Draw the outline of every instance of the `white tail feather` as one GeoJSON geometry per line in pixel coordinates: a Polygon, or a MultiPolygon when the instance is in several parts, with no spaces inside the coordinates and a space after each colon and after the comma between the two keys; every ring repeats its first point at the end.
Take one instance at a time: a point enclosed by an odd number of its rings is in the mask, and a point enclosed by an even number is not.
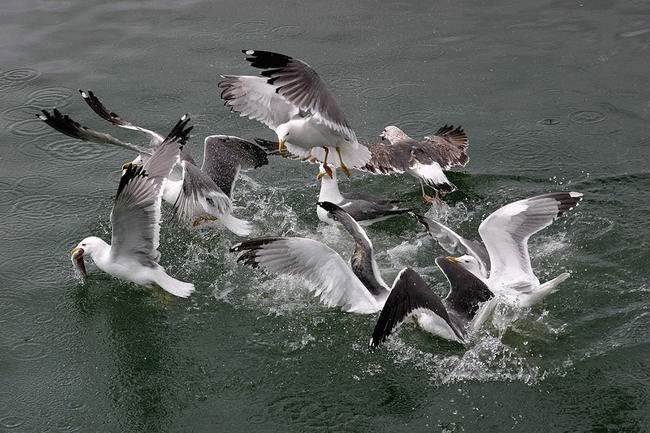
{"type": "Polygon", "coordinates": [[[225,227],[233,233],[239,236],[244,237],[250,235],[254,226],[249,222],[235,217],[230,214],[224,214],[218,221],[225,227]]]}
{"type": "Polygon", "coordinates": [[[193,284],[180,281],[175,279],[171,277],[161,270],[158,274],[155,282],[163,289],[168,292],[178,297],[185,298],[189,297],[193,293],[195,289],[193,284]]]}

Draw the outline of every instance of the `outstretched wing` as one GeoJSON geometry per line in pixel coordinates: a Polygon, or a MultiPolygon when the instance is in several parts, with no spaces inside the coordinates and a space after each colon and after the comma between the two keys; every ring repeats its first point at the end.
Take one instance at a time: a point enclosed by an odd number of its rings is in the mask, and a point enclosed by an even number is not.
{"type": "Polygon", "coordinates": [[[533,197],[508,204],[488,216],[480,225],[479,232],[489,254],[491,265],[490,280],[501,283],[520,285],[523,289],[527,288],[526,283],[537,281],[531,266],[527,243],[530,236],[548,226],[558,217],[577,206],[582,199],[583,194],[575,192],[556,192],[533,197]]]}
{"type": "Polygon", "coordinates": [[[258,145],[234,136],[219,135],[207,136],[204,142],[204,155],[203,164],[201,170],[209,176],[220,188],[227,196],[232,197],[233,190],[240,170],[245,169],[258,168],[269,163],[265,150],[258,145]]]}
{"type": "Polygon", "coordinates": [[[217,219],[230,212],[231,208],[231,202],[229,198],[210,177],[188,161],[181,162],[182,172],[182,188],[174,205],[175,209],[174,216],[177,220],[189,222],[193,217],[203,215],[210,215],[216,217],[217,219]]]}
{"type": "Polygon", "coordinates": [[[231,248],[231,252],[239,252],[238,261],[254,268],[261,267],[269,271],[298,277],[306,283],[310,291],[320,298],[321,303],[329,307],[341,307],[343,311],[365,314],[369,314],[377,311],[381,308],[372,296],[347,265],[338,253],[320,242],[308,238],[266,237],[247,241],[236,245],[231,248]]]}
{"type": "Polygon", "coordinates": [[[111,252],[114,259],[129,258],[137,260],[145,266],[155,266],[159,257],[160,210],[162,193],[162,186],[173,167],[178,161],[183,139],[189,134],[191,127],[186,128],[189,118],[183,116],[170,133],[143,166],[130,165],[125,170],[121,178],[111,214],[112,231],[111,252]]]}
{"type": "Polygon", "coordinates": [[[459,126],[455,128],[451,125],[445,125],[438,130],[434,135],[424,137],[423,148],[430,158],[435,161],[441,166],[444,171],[456,166],[465,166],[469,160],[467,153],[467,149],[469,145],[469,140],[463,129],[459,126]]]}
{"type": "Polygon", "coordinates": [[[301,111],[310,113],[328,127],[336,131],[352,142],[357,142],[356,135],[349,125],[334,96],[319,76],[309,65],[302,61],[282,54],[265,51],[253,50],[243,50],[252,66],[264,70],[261,74],[268,78],[268,84],[272,85],[276,92],[301,111]]]}
{"type": "Polygon", "coordinates": [[[489,255],[486,248],[478,241],[469,240],[464,238],[443,224],[421,215],[415,215],[420,223],[424,225],[432,238],[437,241],[440,246],[447,252],[452,255],[469,255],[473,257],[478,261],[481,271],[483,277],[487,279],[490,268],[490,262],[489,255]]]}
{"type": "Polygon", "coordinates": [[[217,86],[222,89],[221,98],[225,101],[224,105],[230,107],[232,111],[238,112],[240,116],[259,121],[274,130],[280,125],[288,121],[299,113],[299,109],[277,93],[275,87],[267,83],[267,79],[255,76],[243,76],[228,75],[222,76],[223,80],[217,86]]]}
{"type": "Polygon", "coordinates": [[[128,143],[122,141],[114,137],[109,134],[100,132],[81,125],[65,114],[62,114],[59,110],[55,108],[52,113],[42,109],[42,114],[37,114],[37,117],[43,121],[48,125],[59,132],[76,139],[103,144],[110,144],[119,146],[143,154],[151,154],[150,150],[128,143]]]}
{"type": "Polygon", "coordinates": [[[355,242],[355,249],[350,260],[351,264],[352,270],[357,277],[374,296],[381,297],[385,297],[388,291],[387,286],[380,274],[374,256],[374,251],[373,246],[364,229],[342,208],[330,202],[319,202],[318,205],[328,212],[330,217],[341,224],[344,228],[353,238],[355,242]]]}
{"type": "Polygon", "coordinates": [[[369,345],[372,350],[387,339],[389,335],[414,312],[420,312],[437,316],[446,322],[460,341],[463,341],[463,334],[452,322],[446,309],[440,297],[433,292],[422,278],[413,270],[409,268],[404,268],[395,279],[392,289],[377,321],[369,345]]]}
{"type": "Polygon", "coordinates": [[[151,137],[151,145],[159,145],[164,141],[164,137],[156,132],[136,125],[124,119],[116,113],[108,109],[91,90],[86,91],[79,89],[80,94],[84,100],[95,113],[107,121],[117,126],[127,129],[143,133],[151,137]]]}
{"type": "Polygon", "coordinates": [[[464,317],[467,322],[471,321],[474,317],[481,303],[485,302],[494,297],[493,293],[488,289],[487,285],[476,276],[459,264],[455,258],[451,257],[438,257],[435,261],[437,265],[445,275],[450,285],[450,291],[448,295],[445,299],[447,303],[455,313],[464,317]]]}

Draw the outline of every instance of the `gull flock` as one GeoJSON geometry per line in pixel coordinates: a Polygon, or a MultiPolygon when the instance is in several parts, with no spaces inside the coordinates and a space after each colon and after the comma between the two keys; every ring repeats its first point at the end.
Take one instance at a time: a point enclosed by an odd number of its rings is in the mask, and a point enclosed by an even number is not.
{"type": "Polygon", "coordinates": [[[223,229],[247,239],[229,249],[243,265],[298,278],[326,307],[336,307],[348,313],[379,314],[368,345],[375,349],[406,321],[438,337],[463,344],[492,314],[497,301],[528,308],[542,301],[570,276],[567,272],[541,283],[532,269],[527,239],[579,204],[583,196],[577,192],[553,192],[515,201],[495,210],[479,225],[479,240],[466,239],[442,223],[415,213],[398,199],[379,198],[360,191],[341,193],[337,183],[337,169],[349,177],[353,170],[378,175],[408,174],[418,180],[423,200],[439,205],[443,195],[456,189],[445,175],[446,170],[467,165],[469,140],[463,128],[445,125],[435,133],[418,141],[394,125],[386,126],[378,143],[360,143],[333,94],[314,69],[303,61],[271,51],[243,50],[247,61],[260,72],[254,75],[224,75],[218,85],[225,105],[241,116],[258,121],[272,129],[278,140],[256,139],[252,142],[235,136],[213,135],[204,138],[203,162],[198,165],[186,147],[192,128],[189,115],[183,115],[167,135],[141,127],[108,109],[92,91],[79,90],[82,98],[98,116],[115,126],[145,135],[148,144],[132,144],[82,125],[57,109],[36,115],[53,129],[76,139],[117,146],[130,150],[136,157],[123,166],[110,217],[112,229],[110,243],[96,236],[84,237],[71,252],[71,260],[82,281],[87,277],[84,259],[91,259],[98,269],[116,278],[147,287],[157,287],[184,299],[195,291],[193,283],[180,281],[167,274],[161,263],[159,248],[162,201],[173,207],[173,218],[181,227],[199,229],[223,229]],[[315,205],[319,220],[342,227],[356,243],[349,263],[327,244],[310,238],[275,236],[250,238],[254,225],[234,215],[232,198],[240,171],[253,169],[269,164],[270,155],[306,162],[318,167],[317,179],[322,187],[315,205]],[[406,266],[390,284],[386,282],[376,261],[373,243],[362,226],[407,213],[415,216],[446,254],[433,260],[450,285],[447,297],[438,296],[415,270],[406,266]]]}

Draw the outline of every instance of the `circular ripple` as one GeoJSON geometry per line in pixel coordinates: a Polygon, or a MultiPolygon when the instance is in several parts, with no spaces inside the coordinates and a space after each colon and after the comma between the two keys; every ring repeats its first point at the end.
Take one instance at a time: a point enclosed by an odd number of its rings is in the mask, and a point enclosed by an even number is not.
{"type": "Polygon", "coordinates": [[[377,104],[383,100],[392,100],[399,97],[403,97],[405,94],[414,93],[420,90],[420,86],[412,84],[402,84],[400,85],[381,87],[373,87],[367,88],[361,91],[361,96],[365,99],[373,101],[373,104],[377,104]]]}
{"type": "MultiPolygon", "coordinates": [[[[16,290],[6,286],[4,287],[0,287],[0,322],[10,320],[12,320],[25,314],[25,310],[32,300],[25,292],[16,290]]],[[[7,276],[0,274],[4,281],[9,281],[7,276]]]]}
{"type": "Polygon", "coordinates": [[[67,403],[68,408],[75,410],[80,410],[85,408],[86,406],[84,402],[78,401],[72,401],[67,403]]]}
{"type": "Polygon", "coordinates": [[[272,28],[271,32],[281,37],[296,37],[305,34],[306,32],[302,27],[289,25],[285,25],[272,28]]]}
{"type": "Polygon", "coordinates": [[[29,82],[39,77],[40,76],[40,72],[34,69],[28,68],[19,68],[15,69],[0,72],[0,90],[13,90],[22,88],[29,82]]]}
{"type": "Polygon", "coordinates": [[[240,38],[251,35],[268,34],[272,29],[266,22],[262,21],[251,21],[247,22],[243,22],[234,24],[231,28],[231,37],[234,39],[240,38]]]}
{"type": "Polygon", "coordinates": [[[568,114],[569,119],[577,123],[587,124],[596,123],[603,121],[608,117],[604,113],[597,111],[583,110],[585,111],[578,111],[568,114]]]}
{"type": "Polygon", "coordinates": [[[2,179],[0,182],[0,204],[4,205],[14,202],[18,195],[18,193],[16,190],[15,184],[9,180],[2,179]]]}
{"type": "Polygon", "coordinates": [[[67,105],[75,94],[78,93],[73,89],[62,87],[51,87],[47,88],[39,89],[27,95],[27,105],[37,106],[41,108],[60,107],[67,105]]]}
{"type": "Polygon", "coordinates": [[[8,121],[15,122],[25,120],[30,120],[35,119],[35,115],[40,113],[40,107],[33,105],[26,104],[16,107],[10,108],[2,112],[0,115],[3,119],[8,121]]]}
{"type": "Polygon", "coordinates": [[[41,312],[34,315],[34,322],[38,324],[44,324],[49,323],[53,320],[53,316],[51,313],[47,312],[41,312]]]}
{"type": "Polygon", "coordinates": [[[82,214],[93,214],[99,205],[96,197],[70,194],[72,195],[56,196],[43,194],[39,195],[24,196],[14,204],[13,209],[20,214],[21,218],[33,220],[42,220],[59,219],[63,217],[82,214]]]}
{"type": "Polygon", "coordinates": [[[336,79],[330,80],[328,84],[332,89],[343,91],[347,91],[356,90],[362,87],[363,83],[361,79],[356,77],[343,77],[336,79]]]}
{"type": "Polygon", "coordinates": [[[1,418],[0,421],[0,426],[9,429],[11,429],[19,427],[24,424],[25,420],[23,418],[16,416],[6,416],[8,417],[1,418]]]}
{"type": "Polygon", "coordinates": [[[28,361],[41,359],[47,357],[49,353],[47,348],[44,344],[35,342],[25,342],[14,345],[10,350],[11,355],[16,359],[23,361],[28,361]]]}
{"type": "Polygon", "coordinates": [[[15,122],[9,125],[8,129],[14,134],[21,136],[36,136],[43,135],[51,131],[50,127],[44,122],[36,118],[28,119],[15,122]]]}
{"type": "Polygon", "coordinates": [[[40,176],[33,175],[29,175],[16,179],[16,187],[20,189],[29,190],[37,190],[41,189],[53,184],[55,182],[54,178],[44,175],[38,175],[40,176]]]}
{"type": "Polygon", "coordinates": [[[71,138],[63,138],[56,140],[48,140],[44,138],[35,142],[35,146],[39,149],[44,151],[51,155],[57,159],[64,161],[72,162],[94,160],[112,157],[115,153],[114,148],[101,144],[86,142],[71,138]]]}
{"type": "Polygon", "coordinates": [[[141,98],[141,108],[146,111],[158,113],[163,112],[167,112],[170,110],[170,106],[177,105],[181,103],[182,99],[179,95],[173,94],[160,94],[156,95],[151,95],[141,98]]]}

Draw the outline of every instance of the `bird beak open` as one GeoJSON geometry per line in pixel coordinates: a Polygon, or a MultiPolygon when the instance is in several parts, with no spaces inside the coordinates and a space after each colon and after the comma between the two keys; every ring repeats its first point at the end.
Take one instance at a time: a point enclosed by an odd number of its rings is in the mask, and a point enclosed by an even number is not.
{"type": "Polygon", "coordinates": [[[283,152],[285,145],[286,140],[284,139],[279,139],[279,146],[278,148],[279,152],[283,152]]]}
{"type": "Polygon", "coordinates": [[[130,168],[134,164],[130,161],[125,163],[122,165],[122,170],[126,170],[130,168]]]}

